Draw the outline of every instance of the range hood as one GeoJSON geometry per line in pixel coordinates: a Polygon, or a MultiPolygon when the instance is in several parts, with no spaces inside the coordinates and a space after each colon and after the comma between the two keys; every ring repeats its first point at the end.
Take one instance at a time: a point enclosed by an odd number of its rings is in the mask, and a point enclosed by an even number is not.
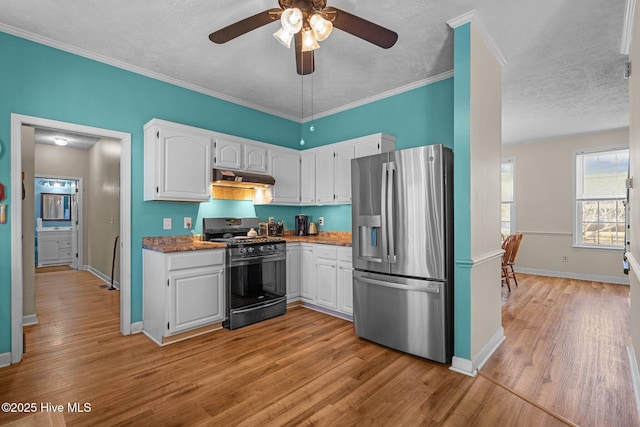
{"type": "Polygon", "coordinates": [[[212,178],[212,184],[215,186],[241,188],[257,188],[269,186],[275,184],[275,180],[272,176],[265,174],[259,174],[237,171],[218,169],[213,169],[212,178]]]}

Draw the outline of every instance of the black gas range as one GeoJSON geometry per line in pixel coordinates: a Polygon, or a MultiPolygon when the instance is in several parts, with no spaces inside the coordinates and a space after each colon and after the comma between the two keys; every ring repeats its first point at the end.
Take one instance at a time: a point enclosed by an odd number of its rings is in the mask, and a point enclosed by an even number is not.
{"type": "Polygon", "coordinates": [[[258,218],[203,218],[204,240],[226,243],[226,316],[223,326],[231,329],[235,329],[286,313],[286,243],[282,238],[261,236],[251,237],[247,236],[251,229],[258,230],[258,218]]]}

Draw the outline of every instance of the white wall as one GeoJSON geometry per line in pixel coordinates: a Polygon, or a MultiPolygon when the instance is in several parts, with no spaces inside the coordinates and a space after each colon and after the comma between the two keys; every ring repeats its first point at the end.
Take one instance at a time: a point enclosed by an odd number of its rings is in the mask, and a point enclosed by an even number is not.
{"type": "MultiPolygon", "coordinates": [[[[115,238],[119,233],[120,227],[120,159],[121,149],[119,140],[100,139],[89,151],[89,184],[85,187],[87,192],[90,196],[86,208],[85,222],[87,223],[88,237],[88,257],[86,263],[107,277],[111,277],[111,273],[113,258],[113,249],[115,238]]],[[[119,283],[119,255],[116,259],[114,271],[114,281],[119,283]]]]}
{"type": "MultiPolygon", "coordinates": [[[[631,219],[630,258],[633,262],[630,274],[631,287],[630,291],[631,307],[631,330],[632,344],[636,358],[636,368],[640,361],[640,314],[640,268],[638,264],[640,260],[640,220],[640,67],[636,66],[629,81],[630,117],[629,139],[630,153],[630,174],[635,180],[634,187],[630,192],[631,219]]],[[[631,45],[630,60],[636,64],[640,64],[640,8],[638,4],[635,9],[635,13],[631,45]]],[[[640,391],[636,382],[634,386],[637,402],[640,391]]]]}
{"type": "Polygon", "coordinates": [[[622,268],[623,250],[613,250],[574,248],[572,239],[574,210],[574,157],[576,150],[600,147],[628,146],[629,129],[609,131],[555,138],[536,142],[508,145],[503,146],[502,156],[515,158],[516,202],[516,229],[524,234],[518,257],[516,270],[539,274],[606,281],[617,283],[628,283],[628,276],[624,275],[622,268]],[[562,261],[565,255],[569,261],[562,261]]]}
{"type": "Polygon", "coordinates": [[[501,127],[501,65],[496,58],[477,29],[473,24],[471,28],[470,123],[470,169],[471,253],[474,265],[471,271],[471,346],[472,360],[483,359],[496,336],[503,336],[501,319],[500,258],[495,256],[496,251],[500,249],[500,195],[501,127]]]}

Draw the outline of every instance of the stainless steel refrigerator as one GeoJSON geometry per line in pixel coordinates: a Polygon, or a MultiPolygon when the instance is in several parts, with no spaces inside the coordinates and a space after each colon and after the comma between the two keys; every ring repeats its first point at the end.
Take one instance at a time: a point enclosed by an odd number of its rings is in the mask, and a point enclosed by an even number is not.
{"type": "Polygon", "coordinates": [[[453,156],[450,149],[441,145],[431,145],[354,159],[351,164],[352,190],[352,230],[354,310],[355,331],[358,336],[401,351],[443,363],[450,362],[453,352],[453,156]]]}

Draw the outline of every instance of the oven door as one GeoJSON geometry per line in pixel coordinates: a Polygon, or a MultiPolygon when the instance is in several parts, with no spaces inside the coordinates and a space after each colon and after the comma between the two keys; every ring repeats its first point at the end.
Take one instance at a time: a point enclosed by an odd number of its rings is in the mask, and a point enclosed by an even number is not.
{"type": "Polygon", "coordinates": [[[224,325],[230,329],[234,329],[286,313],[286,252],[262,256],[238,258],[229,257],[227,273],[227,297],[228,317],[224,325]]]}

